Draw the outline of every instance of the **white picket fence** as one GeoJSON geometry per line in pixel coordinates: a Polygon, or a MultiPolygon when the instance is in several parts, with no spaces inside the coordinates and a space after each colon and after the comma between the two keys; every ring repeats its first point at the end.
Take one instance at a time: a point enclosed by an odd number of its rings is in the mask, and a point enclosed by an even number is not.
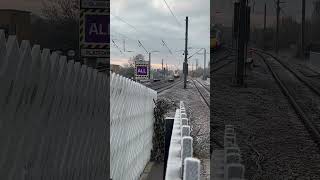
{"type": "Polygon", "coordinates": [[[113,180],[123,180],[138,179],[150,157],[152,145],[153,127],[153,112],[157,96],[156,92],[128,79],[112,74],[110,82],[110,74],[102,74],[91,68],[72,61],[67,62],[65,56],[60,56],[56,53],[51,54],[49,49],[41,49],[39,45],[30,46],[29,41],[24,41],[19,45],[15,36],[10,36],[6,39],[3,31],[0,30],[0,155],[0,179],[30,179],[34,180],[43,179],[108,179],[109,174],[113,180]],[[109,113],[109,98],[111,105],[110,109],[111,115],[109,113]]]}
{"type": "Polygon", "coordinates": [[[24,41],[19,45],[15,36],[10,36],[6,39],[3,31],[0,30],[0,145],[0,179],[100,179],[108,177],[109,161],[108,153],[110,145],[109,140],[109,74],[102,74],[88,67],[72,61],[67,62],[65,56],[60,56],[55,53],[51,54],[49,49],[41,50],[39,45],[30,46],[29,41],[24,41]]]}
{"type": "Polygon", "coordinates": [[[193,158],[193,139],[190,135],[190,131],[191,131],[188,118],[187,117],[186,110],[183,102],[181,100],[180,104],[180,108],[176,110],[174,121],[171,138],[168,158],[165,179],[168,180],[200,180],[200,160],[193,158]]]}
{"type": "Polygon", "coordinates": [[[155,101],[157,100],[157,92],[133,81],[115,74],[111,75],[110,99],[111,129],[110,135],[111,151],[111,178],[114,180],[138,180],[150,158],[152,146],[153,128],[154,120],[153,113],[155,105],[155,101]]]}

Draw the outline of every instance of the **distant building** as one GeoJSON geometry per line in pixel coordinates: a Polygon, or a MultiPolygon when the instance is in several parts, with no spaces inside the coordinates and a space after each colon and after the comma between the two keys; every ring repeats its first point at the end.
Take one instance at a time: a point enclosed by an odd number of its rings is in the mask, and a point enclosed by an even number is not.
{"type": "Polygon", "coordinates": [[[111,64],[111,71],[118,74],[120,71],[120,65],[111,64]]]}
{"type": "Polygon", "coordinates": [[[0,29],[4,29],[6,36],[11,35],[17,35],[19,42],[22,40],[30,40],[31,38],[31,13],[26,11],[17,10],[9,9],[0,9],[0,29]]]}

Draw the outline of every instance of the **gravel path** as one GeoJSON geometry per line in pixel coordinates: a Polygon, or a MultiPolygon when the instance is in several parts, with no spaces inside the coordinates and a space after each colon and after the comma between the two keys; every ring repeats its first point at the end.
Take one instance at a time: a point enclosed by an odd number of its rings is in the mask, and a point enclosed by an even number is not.
{"type": "MultiPolygon", "coordinates": [[[[223,143],[223,132],[225,124],[232,124],[236,126],[237,140],[241,150],[242,150],[243,162],[246,168],[246,179],[253,179],[265,180],[274,179],[320,179],[320,155],[316,146],[309,136],[300,120],[286,98],[282,93],[265,66],[261,61],[257,61],[253,70],[248,71],[247,84],[247,88],[241,88],[232,86],[232,78],[234,74],[234,63],[228,66],[211,75],[212,93],[211,105],[213,104],[211,128],[213,138],[223,143]]],[[[218,147],[213,145],[213,149],[218,147]]]]}
{"type": "MultiPolygon", "coordinates": [[[[176,105],[178,105],[180,101],[184,101],[189,119],[190,119],[191,131],[191,135],[194,139],[194,157],[201,159],[201,173],[202,179],[209,180],[210,172],[210,154],[209,150],[210,146],[210,138],[209,113],[209,109],[199,95],[197,90],[194,86],[190,79],[190,81],[187,86],[187,89],[183,89],[183,83],[180,84],[170,89],[165,91],[159,95],[159,98],[167,98],[175,102],[176,105]]],[[[169,115],[173,116],[172,112],[175,110],[173,108],[169,115]]]]}

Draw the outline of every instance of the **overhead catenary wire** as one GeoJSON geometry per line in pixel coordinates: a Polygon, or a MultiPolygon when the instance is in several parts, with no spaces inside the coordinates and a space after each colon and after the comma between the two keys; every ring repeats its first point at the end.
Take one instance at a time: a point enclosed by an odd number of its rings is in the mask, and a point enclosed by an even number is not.
{"type": "MultiPolygon", "coordinates": [[[[142,34],[145,35],[149,36],[151,39],[159,39],[157,38],[156,38],[152,35],[147,32],[141,30],[137,28],[133,25],[129,23],[122,18],[118,16],[114,15],[113,16],[110,12],[110,14],[118,20],[122,22],[127,25],[133,29],[137,32],[142,34]]],[[[160,38],[159,38],[160,40],[162,39],[160,38]]]]}
{"type": "Polygon", "coordinates": [[[164,40],[162,40],[163,44],[169,51],[172,56],[173,54],[171,50],[167,45],[164,40]]]}
{"type": "Polygon", "coordinates": [[[122,51],[114,41],[113,39],[112,41],[115,46],[121,53],[122,54],[124,54],[122,51]]]}
{"type": "Polygon", "coordinates": [[[187,58],[189,59],[198,53],[202,50],[204,49],[202,48],[200,49],[192,55],[189,57],[187,58]]]}
{"type": "Polygon", "coordinates": [[[143,47],[143,48],[146,52],[148,54],[150,52],[146,50],[146,49],[140,41],[140,39],[139,41],[138,39],[139,47],[143,47]]]}
{"type": "Polygon", "coordinates": [[[182,26],[181,24],[175,15],[166,1],[167,0],[163,0],[165,3],[171,14],[175,19],[177,23],[181,28],[182,26]]]}
{"type": "Polygon", "coordinates": [[[135,30],[138,31],[138,29],[134,26],[130,24],[118,16],[114,15],[110,13],[111,15],[122,22],[126,24],[135,30]]]}
{"type": "Polygon", "coordinates": [[[124,33],[120,33],[116,31],[113,29],[112,31],[117,34],[125,38],[122,39],[126,39],[136,41],[137,39],[129,37],[128,36],[123,34],[124,33]]]}
{"type": "MultiPolygon", "coordinates": [[[[145,35],[148,35],[148,33],[138,30],[137,28],[126,21],[120,17],[112,14],[110,13],[111,15],[120,21],[124,23],[135,30],[136,31],[141,33],[145,35]]],[[[139,39],[138,41],[139,43],[139,47],[141,47],[141,45],[142,45],[142,46],[146,52],[148,52],[143,45],[141,43],[139,39]]],[[[124,35],[120,33],[117,33],[116,31],[116,33],[128,38],[129,39],[133,40],[133,38],[129,38],[129,37],[124,35]]],[[[170,50],[168,51],[171,51],[168,47],[166,43],[165,42],[166,47],[170,50]]],[[[163,41],[161,38],[160,40],[163,42],[163,41]]],[[[152,39],[155,39],[153,36],[152,39]]],[[[149,35],[150,37],[152,36],[150,35],[149,35]]],[[[173,53],[171,52],[170,52],[171,54],[173,53]]]]}

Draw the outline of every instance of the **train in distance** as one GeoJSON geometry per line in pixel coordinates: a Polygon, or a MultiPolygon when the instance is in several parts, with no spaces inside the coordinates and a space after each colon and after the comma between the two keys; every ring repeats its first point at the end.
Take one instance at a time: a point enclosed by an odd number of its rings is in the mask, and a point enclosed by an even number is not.
{"type": "Polygon", "coordinates": [[[179,78],[180,77],[180,73],[179,70],[176,70],[174,73],[174,78],[179,78]]]}
{"type": "Polygon", "coordinates": [[[210,31],[210,49],[214,50],[215,49],[219,49],[217,48],[221,47],[221,31],[214,26],[216,25],[212,25],[210,29],[211,33],[210,31]]]}

